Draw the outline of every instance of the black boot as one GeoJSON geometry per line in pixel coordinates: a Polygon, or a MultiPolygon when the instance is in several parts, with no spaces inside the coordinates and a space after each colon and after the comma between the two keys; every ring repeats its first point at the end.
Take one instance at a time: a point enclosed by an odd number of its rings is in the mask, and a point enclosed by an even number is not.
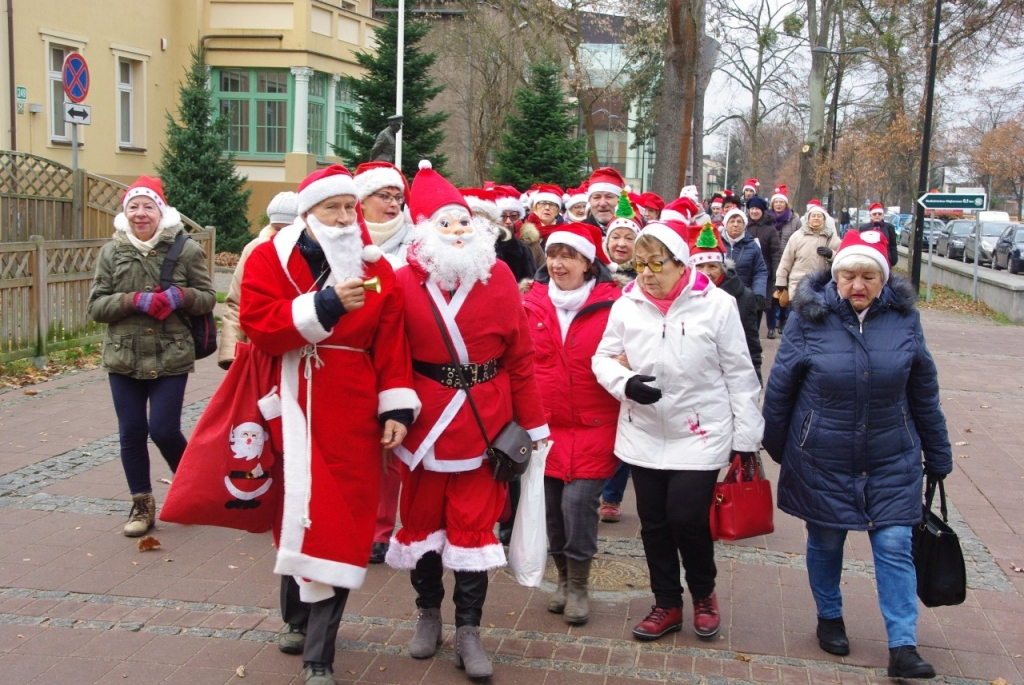
{"type": "Polygon", "coordinates": [[[895,648],[890,648],[890,658],[888,668],[888,676],[894,678],[933,678],[936,674],[934,668],[919,655],[915,646],[902,646],[895,648]]]}
{"type": "Polygon", "coordinates": [[[410,575],[411,583],[417,594],[416,605],[418,609],[440,609],[445,593],[442,580],[443,570],[441,557],[438,552],[431,551],[424,554],[417,562],[416,566],[410,575]]]}
{"type": "Polygon", "coordinates": [[[843,656],[850,654],[850,645],[846,633],[844,621],[842,617],[834,619],[826,619],[819,617],[817,621],[817,635],[821,649],[831,654],[843,656]]]}
{"type": "Polygon", "coordinates": [[[493,669],[480,643],[478,629],[482,615],[482,609],[486,596],[488,581],[487,573],[483,571],[455,571],[455,581],[454,600],[456,608],[456,630],[455,663],[458,668],[464,668],[468,677],[472,679],[481,679],[491,677],[493,669]]]}

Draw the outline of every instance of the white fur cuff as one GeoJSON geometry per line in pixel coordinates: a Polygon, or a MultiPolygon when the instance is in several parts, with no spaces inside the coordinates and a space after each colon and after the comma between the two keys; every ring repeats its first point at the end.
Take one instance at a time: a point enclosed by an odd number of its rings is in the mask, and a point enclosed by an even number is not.
{"type": "Polygon", "coordinates": [[[257,405],[264,419],[268,421],[272,420],[281,416],[282,412],[282,407],[280,395],[277,386],[274,386],[266,396],[257,401],[257,405]]]}
{"type": "Polygon", "coordinates": [[[308,341],[312,343],[318,343],[328,338],[331,332],[323,328],[318,319],[314,302],[315,293],[305,293],[292,301],[292,311],[293,323],[298,332],[308,341]]]}
{"type": "Polygon", "coordinates": [[[442,563],[444,567],[456,571],[489,571],[506,565],[506,560],[502,545],[498,544],[488,545],[478,548],[467,548],[446,544],[442,554],[442,563]]]}
{"type": "Polygon", "coordinates": [[[409,388],[395,388],[378,392],[378,415],[391,411],[399,409],[413,409],[414,421],[418,416],[422,405],[417,395],[413,389],[409,388]]]}
{"type": "Polygon", "coordinates": [[[446,535],[444,530],[438,530],[428,535],[426,539],[414,542],[407,545],[398,542],[394,535],[391,539],[385,560],[388,565],[397,570],[410,570],[414,569],[419,559],[428,552],[441,552],[446,546],[446,535]]]}
{"type": "Polygon", "coordinates": [[[527,430],[528,433],[532,440],[536,441],[546,439],[550,436],[550,431],[548,425],[544,424],[542,426],[527,430]]]}

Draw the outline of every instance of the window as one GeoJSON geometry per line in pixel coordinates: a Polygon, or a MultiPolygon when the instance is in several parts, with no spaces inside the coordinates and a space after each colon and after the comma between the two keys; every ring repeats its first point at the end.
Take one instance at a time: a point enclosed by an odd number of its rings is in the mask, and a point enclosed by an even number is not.
{"type": "Polygon", "coordinates": [[[50,139],[56,141],[70,141],[70,130],[64,119],[64,102],[70,102],[64,91],[62,72],[64,59],[76,49],[66,46],[57,45],[50,43],[48,52],[49,54],[48,75],[51,114],[50,139]]]}
{"type": "Polygon", "coordinates": [[[133,66],[131,61],[124,59],[118,59],[118,87],[119,145],[131,147],[133,142],[134,117],[133,113],[134,103],[134,89],[133,66]]]}
{"type": "Polygon", "coordinates": [[[335,139],[333,144],[339,154],[348,159],[351,153],[352,145],[347,126],[356,126],[355,115],[357,110],[349,82],[343,76],[335,85],[335,139]]]}
{"type": "Polygon", "coordinates": [[[324,134],[326,119],[326,75],[314,73],[310,78],[309,83],[308,110],[308,152],[315,155],[319,158],[323,158],[326,154],[324,134]]]}
{"type": "Polygon", "coordinates": [[[211,78],[218,115],[228,120],[228,134],[225,146],[225,152],[247,155],[269,156],[285,154],[288,150],[289,77],[288,71],[233,69],[214,70],[211,78]]]}

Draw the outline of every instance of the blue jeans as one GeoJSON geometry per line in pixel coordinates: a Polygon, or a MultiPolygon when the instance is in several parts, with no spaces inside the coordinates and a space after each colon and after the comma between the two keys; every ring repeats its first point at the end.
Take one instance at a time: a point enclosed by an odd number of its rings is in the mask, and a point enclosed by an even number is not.
{"type": "Polygon", "coordinates": [[[606,481],[602,495],[602,501],[618,504],[622,502],[630,473],[630,468],[628,464],[621,461],[613,476],[606,481]]]}
{"type": "MultiPolygon", "coordinates": [[[[916,573],[912,557],[912,529],[908,526],[890,526],[868,532],[874,560],[876,583],[880,607],[887,631],[889,648],[904,646],[916,646],[916,627],[918,612],[916,589],[916,573]]],[[[843,548],[848,531],[824,527],[807,522],[807,565],[810,587],[816,603],[818,618],[833,619],[842,617],[842,598],[840,590],[840,580],[842,572],[843,548]]]]}
{"type": "Polygon", "coordinates": [[[151,493],[150,464],[147,439],[151,437],[173,473],[177,468],[187,443],[181,429],[181,417],[188,374],[173,375],[151,379],[137,379],[113,373],[108,375],[115,411],[118,419],[121,459],[131,495],[151,493]]]}

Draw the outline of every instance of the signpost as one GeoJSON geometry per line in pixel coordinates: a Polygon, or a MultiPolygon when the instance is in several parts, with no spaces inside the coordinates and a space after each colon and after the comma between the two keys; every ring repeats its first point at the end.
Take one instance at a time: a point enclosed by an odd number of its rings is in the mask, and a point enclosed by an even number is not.
{"type": "Polygon", "coordinates": [[[966,211],[974,211],[976,217],[973,268],[972,291],[973,300],[977,301],[978,260],[978,256],[981,240],[980,211],[987,209],[987,195],[983,192],[962,192],[958,193],[926,193],[919,198],[918,202],[923,208],[931,210],[942,209],[948,209],[966,211]]]}
{"type": "Polygon", "coordinates": [[[77,171],[78,142],[77,127],[79,123],[87,125],[91,122],[91,110],[86,106],[79,105],[84,101],[89,91],[90,79],[87,63],[81,54],[72,52],[66,57],[62,69],[62,79],[64,91],[71,103],[65,103],[65,122],[70,123],[72,128],[72,169],[77,171]]]}

